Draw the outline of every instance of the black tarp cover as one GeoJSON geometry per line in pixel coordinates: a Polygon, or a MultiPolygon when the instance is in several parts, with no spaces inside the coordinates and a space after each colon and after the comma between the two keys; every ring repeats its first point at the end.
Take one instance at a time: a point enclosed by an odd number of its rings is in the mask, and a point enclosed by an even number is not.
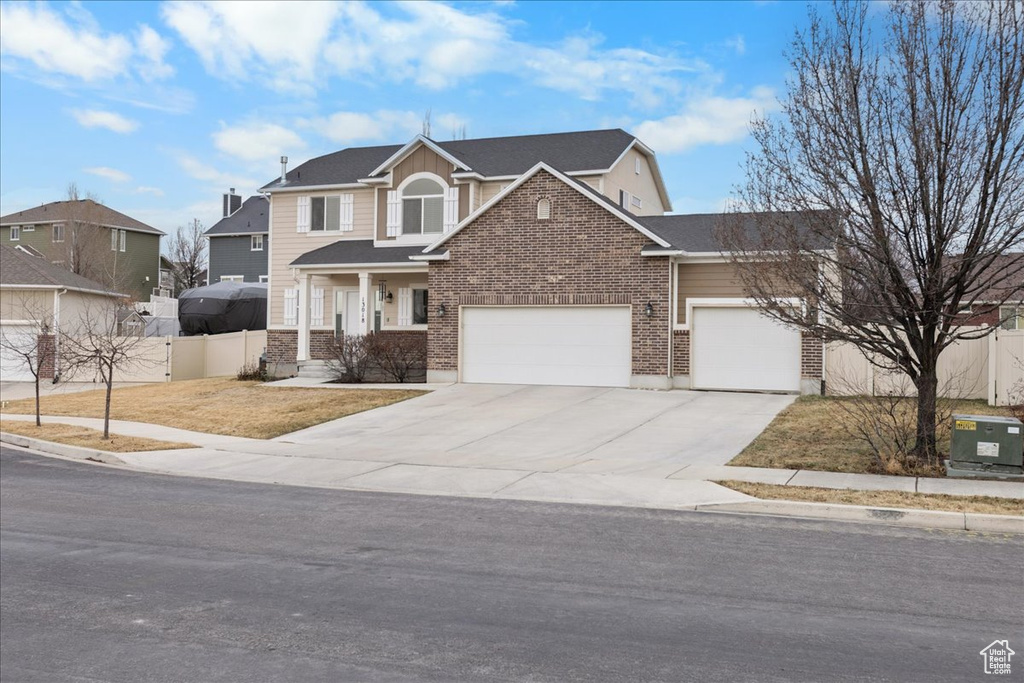
{"type": "Polygon", "coordinates": [[[249,330],[266,330],[268,287],[267,283],[249,283],[221,282],[212,285],[185,290],[178,296],[181,333],[186,336],[202,334],[216,334],[249,330]]]}

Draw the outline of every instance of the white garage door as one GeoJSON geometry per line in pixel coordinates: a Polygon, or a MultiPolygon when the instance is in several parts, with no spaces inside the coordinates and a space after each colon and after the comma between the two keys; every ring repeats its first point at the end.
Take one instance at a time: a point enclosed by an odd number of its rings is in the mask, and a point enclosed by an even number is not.
{"type": "Polygon", "coordinates": [[[467,307],[462,309],[462,334],[461,345],[462,381],[472,383],[528,384],[629,387],[631,372],[631,312],[629,307],[467,307]]]}
{"type": "Polygon", "coordinates": [[[33,381],[34,379],[31,373],[24,364],[23,358],[12,349],[6,347],[12,346],[16,349],[29,349],[36,339],[35,326],[20,325],[2,324],[0,328],[0,334],[5,342],[0,345],[0,381],[33,381]]]}
{"type": "Polygon", "coordinates": [[[800,363],[801,341],[799,332],[786,328],[748,307],[693,307],[691,336],[691,383],[694,388],[709,389],[794,392],[800,390],[800,363]]]}

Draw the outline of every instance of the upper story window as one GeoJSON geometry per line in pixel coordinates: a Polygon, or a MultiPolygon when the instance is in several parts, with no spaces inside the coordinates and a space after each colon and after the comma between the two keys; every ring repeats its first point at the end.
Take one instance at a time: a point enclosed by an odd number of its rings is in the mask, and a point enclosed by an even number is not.
{"type": "Polygon", "coordinates": [[[125,252],[126,250],[126,230],[118,229],[111,229],[111,250],[125,252]]]}
{"type": "Polygon", "coordinates": [[[264,235],[251,235],[251,251],[264,251],[264,235]]]}
{"type": "Polygon", "coordinates": [[[21,227],[23,232],[34,232],[35,230],[35,226],[33,225],[24,225],[22,226],[21,227]]]}
{"type": "Polygon", "coordinates": [[[10,241],[20,241],[21,227],[19,226],[12,226],[10,229],[10,235],[9,237],[10,241]]]}
{"type": "Polygon", "coordinates": [[[296,226],[297,232],[352,231],[354,226],[354,194],[348,193],[339,195],[311,197],[307,196],[301,196],[297,198],[297,215],[296,226]]]}
{"type": "Polygon", "coordinates": [[[340,231],[340,196],[330,196],[326,197],[311,197],[311,217],[310,230],[315,231],[340,231]]]}
{"type": "Polygon", "coordinates": [[[402,233],[406,235],[433,234],[438,234],[442,232],[444,219],[444,189],[441,184],[427,178],[420,178],[409,183],[402,191],[401,197],[402,203],[402,233]]]}
{"type": "Polygon", "coordinates": [[[1017,330],[1024,329],[1024,308],[1012,306],[1005,306],[1000,308],[999,312],[1000,318],[1000,327],[1005,330],[1017,330]]]}
{"type": "Polygon", "coordinates": [[[60,224],[54,224],[52,227],[52,242],[58,243],[64,242],[64,225],[60,224]]]}

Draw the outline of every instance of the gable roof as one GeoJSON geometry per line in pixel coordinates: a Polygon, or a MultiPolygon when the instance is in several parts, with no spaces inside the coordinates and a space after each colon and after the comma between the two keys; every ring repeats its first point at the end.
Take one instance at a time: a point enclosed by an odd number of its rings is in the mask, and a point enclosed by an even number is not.
{"type": "Polygon", "coordinates": [[[662,248],[669,248],[671,244],[638,221],[638,217],[625,210],[585,183],[570,177],[542,161],[535,165],[473,213],[422,251],[423,254],[431,254],[466,227],[488,211],[491,207],[542,170],[550,174],[592,201],[598,204],[650,239],[662,248]]]}
{"type": "Polygon", "coordinates": [[[286,174],[286,184],[282,185],[279,177],[261,189],[270,190],[300,187],[358,185],[360,180],[369,178],[375,171],[379,174],[386,173],[386,167],[419,144],[428,144],[441,150],[472,172],[485,177],[517,176],[528,171],[541,160],[568,173],[608,170],[637,139],[622,129],[603,130],[472,139],[439,142],[418,136],[408,144],[346,149],[309,160],[286,174]]]}
{"type": "Polygon", "coordinates": [[[290,263],[291,267],[338,265],[373,264],[394,264],[411,265],[409,258],[422,252],[422,246],[402,247],[375,247],[372,239],[365,240],[340,240],[302,254],[290,263]]]}
{"type": "Polygon", "coordinates": [[[0,287],[31,289],[68,289],[107,295],[115,297],[124,297],[125,295],[110,291],[101,284],[74,273],[50,262],[30,255],[7,245],[0,245],[0,287]]]}
{"type": "Polygon", "coordinates": [[[90,199],[80,199],[54,202],[12,213],[0,218],[0,226],[24,224],[67,222],[76,221],[112,228],[117,228],[164,236],[164,232],[90,199]]]}
{"type": "Polygon", "coordinates": [[[210,236],[264,234],[268,232],[269,222],[269,202],[263,195],[256,195],[246,199],[238,210],[229,216],[222,218],[203,234],[210,236]]]}

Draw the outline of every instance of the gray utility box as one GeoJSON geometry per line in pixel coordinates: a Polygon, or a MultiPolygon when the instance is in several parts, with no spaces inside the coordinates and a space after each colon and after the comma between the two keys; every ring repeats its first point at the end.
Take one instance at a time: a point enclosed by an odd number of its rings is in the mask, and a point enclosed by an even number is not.
{"type": "Polygon", "coordinates": [[[974,415],[953,415],[950,459],[947,466],[947,475],[952,476],[1017,479],[1024,479],[1024,426],[1020,420],[1014,418],[974,415]]]}

